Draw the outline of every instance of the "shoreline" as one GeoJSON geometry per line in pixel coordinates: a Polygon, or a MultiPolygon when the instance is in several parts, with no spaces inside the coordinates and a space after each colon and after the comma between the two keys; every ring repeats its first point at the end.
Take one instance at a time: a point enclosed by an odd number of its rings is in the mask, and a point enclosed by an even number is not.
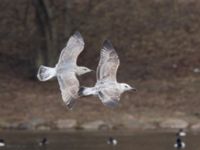
{"type": "Polygon", "coordinates": [[[73,132],[80,131],[96,131],[94,132],[101,131],[112,131],[116,132],[121,131],[162,131],[162,130],[167,131],[176,131],[179,129],[183,129],[189,131],[200,132],[200,120],[196,119],[195,121],[190,119],[190,120],[185,119],[181,118],[165,118],[161,119],[155,118],[150,120],[140,119],[136,119],[130,118],[128,119],[120,118],[118,122],[111,122],[103,120],[94,120],[81,123],[79,122],[75,119],[60,119],[54,122],[46,122],[43,120],[35,120],[23,122],[23,121],[12,123],[7,122],[3,121],[0,122],[0,131],[41,131],[39,132],[46,131],[75,131],[73,132]]]}

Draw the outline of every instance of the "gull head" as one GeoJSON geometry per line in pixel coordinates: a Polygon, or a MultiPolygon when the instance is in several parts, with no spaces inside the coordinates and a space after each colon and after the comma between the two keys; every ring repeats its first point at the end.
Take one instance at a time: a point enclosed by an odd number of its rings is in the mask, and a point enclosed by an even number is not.
{"type": "Polygon", "coordinates": [[[131,86],[125,83],[121,83],[120,86],[122,90],[123,91],[127,91],[132,90],[136,91],[136,88],[135,87],[131,87],[131,86]]]}
{"type": "Polygon", "coordinates": [[[83,66],[79,66],[76,72],[78,74],[76,75],[80,75],[78,76],[94,71],[88,68],[83,66]]]}

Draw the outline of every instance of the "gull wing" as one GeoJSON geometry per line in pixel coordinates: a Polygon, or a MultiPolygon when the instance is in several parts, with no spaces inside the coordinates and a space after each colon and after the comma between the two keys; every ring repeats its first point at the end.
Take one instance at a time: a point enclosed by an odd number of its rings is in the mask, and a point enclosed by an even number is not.
{"type": "Polygon", "coordinates": [[[117,106],[120,100],[120,95],[118,90],[116,89],[107,89],[99,91],[98,96],[99,98],[105,106],[112,107],[112,108],[117,106]]]}
{"type": "Polygon", "coordinates": [[[78,97],[79,86],[79,82],[77,78],[76,77],[74,72],[66,72],[68,73],[64,72],[66,73],[58,74],[57,76],[61,92],[62,98],[65,103],[69,109],[73,109],[71,108],[73,107],[75,103],[75,99],[79,98],[78,97]]]}
{"type": "Polygon", "coordinates": [[[69,39],[66,45],[66,46],[61,52],[59,59],[58,64],[62,64],[67,62],[70,61],[70,63],[75,63],[76,65],[77,59],[79,55],[83,50],[84,48],[84,43],[85,45],[83,38],[79,32],[78,31],[74,33],[69,39]]]}
{"type": "Polygon", "coordinates": [[[118,67],[120,63],[118,56],[116,52],[111,43],[107,40],[103,42],[103,48],[101,50],[100,59],[97,69],[97,81],[100,80],[106,79],[114,81],[116,81],[116,76],[118,67]]]}

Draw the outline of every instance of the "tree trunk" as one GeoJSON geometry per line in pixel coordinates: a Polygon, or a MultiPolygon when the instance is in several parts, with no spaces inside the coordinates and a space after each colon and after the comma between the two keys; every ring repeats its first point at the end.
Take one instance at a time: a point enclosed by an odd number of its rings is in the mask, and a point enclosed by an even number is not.
{"type": "Polygon", "coordinates": [[[69,10],[71,6],[72,0],[65,0],[65,37],[69,38],[68,37],[70,36],[72,29],[72,25],[71,27],[72,22],[71,18],[73,17],[70,17],[70,13],[69,10]]]}
{"type": "Polygon", "coordinates": [[[36,57],[36,65],[39,65],[39,63],[44,64],[50,66],[54,66],[56,62],[57,56],[58,53],[56,52],[58,51],[57,46],[57,41],[58,43],[57,37],[56,18],[54,18],[54,15],[55,11],[53,8],[53,6],[50,0],[33,0],[34,7],[35,7],[37,23],[39,31],[41,34],[43,40],[44,38],[44,41],[40,50],[38,50],[36,57]]]}

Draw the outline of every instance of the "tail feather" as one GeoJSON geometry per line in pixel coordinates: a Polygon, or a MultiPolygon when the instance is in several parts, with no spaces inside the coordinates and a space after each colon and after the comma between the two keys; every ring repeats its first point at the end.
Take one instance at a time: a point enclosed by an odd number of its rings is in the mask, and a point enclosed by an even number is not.
{"type": "Polygon", "coordinates": [[[55,68],[48,67],[41,65],[39,69],[37,74],[37,78],[41,81],[46,81],[56,76],[56,72],[55,68]]]}
{"type": "Polygon", "coordinates": [[[94,88],[92,87],[80,87],[79,90],[78,94],[80,95],[78,96],[83,96],[96,95],[96,92],[94,88]]]}

